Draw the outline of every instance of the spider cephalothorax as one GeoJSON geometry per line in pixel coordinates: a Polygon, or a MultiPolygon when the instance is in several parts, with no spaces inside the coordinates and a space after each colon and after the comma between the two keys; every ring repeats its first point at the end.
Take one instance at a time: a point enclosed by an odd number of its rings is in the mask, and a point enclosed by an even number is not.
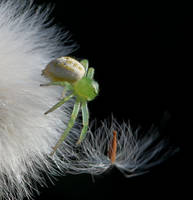
{"type": "Polygon", "coordinates": [[[41,84],[41,86],[46,86],[53,85],[64,86],[64,91],[62,95],[62,99],[45,113],[46,114],[53,111],[59,107],[71,98],[76,96],[76,99],[70,120],[64,132],[53,149],[51,153],[52,156],[59,146],[65,139],[73,126],[78,114],[80,107],[82,111],[83,123],[83,127],[79,139],[77,143],[78,144],[83,140],[86,134],[88,128],[89,120],[89,113],[87,105],[87,101],[91,101],[98,95],[99,87],[97,82],[93,79],[94,73],[94,68],[88,68],[88,60],[83,60],[79,62],[71,57],[62,57],[54,60],[50,62],[42,72],[42,76],[43,75],[51,80],[51,82],[46,84],[41,84]],[[65,95],[66,90],[70,92],[70,95],[66,96],[65,95]]]}

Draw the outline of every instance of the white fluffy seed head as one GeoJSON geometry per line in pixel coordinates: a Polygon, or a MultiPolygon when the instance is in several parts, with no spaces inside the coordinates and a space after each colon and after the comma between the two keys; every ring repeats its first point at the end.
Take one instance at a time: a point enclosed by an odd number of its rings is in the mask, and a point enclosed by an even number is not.
{"type": "Polygon", "coordinates": [[[95,132],[90,131],[87,135],[86,139],[81,143],[80,149],[74,157],[72,172],[70,173],[89,173],[95,175],[101,174],[113,167],[113,166],[120,170],[126,177],[130,177],[142,174],[147,172],[151,168],[161,163],[178,151],[178,148],[170,147],[166,139],[160,139],[159,131],[155,128],[151,128],[146,134],[139,129],[133,130],[132,129],[129,123],[125,123],[119,124],[113,117],[111,122],[105,121],[101,124],[103,125],[94,131],[95,132]],[[115,131],[117,132],[116,145],[116,157],[114,161],[109,156],[109,149],[114,148],[112,147],[113,133],[115,131]]]}
{"type": "MultiPolygon", "coordinates": [[[[46,79],[40,73],[50,61],[60,56],[66,55],[72,51],[72,46],[64,46],[66,34],[61,32],[56,26],[49,26],[48,17],[51,7],[37,7],[33,5],[33,1],[25,0],[9,0],[0,2],[0,198],[11,199],[21,199],[25,196],[30,197],[30,190],[35,187],[32,183],[34,180],[42,184],[43,181],[41,175],[40,170],[49,173],[56,173],[56,166],[63,170],[69,167],[69,161],[68,156],[71,149],[70,140],[64,144],[58,155],[62,154],[64,162],[60,161],[56,154],[53,162],[48,156],[60,135],[64,130],[68,121],[72,102],[68,102],[60,109],[46,116],[43,113],[58,101],[62,88],[54,87],[40,87],[40,83],[45,83],[46,79]]],[[[71,132],[76,133],[76,127],[71,132]]]]}

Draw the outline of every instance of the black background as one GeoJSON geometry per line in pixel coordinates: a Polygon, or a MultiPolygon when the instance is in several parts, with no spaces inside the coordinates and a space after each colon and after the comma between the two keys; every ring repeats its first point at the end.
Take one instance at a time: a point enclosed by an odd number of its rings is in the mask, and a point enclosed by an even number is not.
{"type": "Polygon", "coordinates": [[[170,114],[170,119],[166,127],[161,133],[170,136],[171,143],[180,147],[181,151],[160,166],[156,167],[149,173],[135,178],[127,179],[115,169],[108,173],[93,178],[89,175],[69,175],[60,178],[55,182],[55,186],[49,184],[48,188],[40,189],[40,196],[35,197],[35,199],[91,199],[95,198],[100,199],[129,199],[133,198],[138,199],[155,199],[159,198],[168,199],[174,199],[176,195],[181,199],[188,199],[190,173],[190,163],[192,158],[187,156],[191,148],[190,138],[191,134],[192,118],[191,84],[192,74],[190,70],[192,66],[189,62],[192,48],[190,41],[192,21],[191,21],[192,13],[188,5],[174,4],[150,4],[144,3],[128,4],[118,1],[106,3],[90,1],[89,3],[84,1],[66,1],[36,0],[38,4],[50,2],[54,3],[55,7],[52,13],[52,17],[54,17],[54,23],[70,31],[72,40],[76,42],[80,48],[70,55],[79,58],[87,58],[91,66],[95,68],[95,79],[100,83],[100,93],[96,100],[89,103],[89,107],[92,119],[102,120],[109,117],[113,114],[119,122],[130,119],[132,125],[140,125],[145,128],[150,127],[152,123],[159,127],[164,111],[170,114]]]}

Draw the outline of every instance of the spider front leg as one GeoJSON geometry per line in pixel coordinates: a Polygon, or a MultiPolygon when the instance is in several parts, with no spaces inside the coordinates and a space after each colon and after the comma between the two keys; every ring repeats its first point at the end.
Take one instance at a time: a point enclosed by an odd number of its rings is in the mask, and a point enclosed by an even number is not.
{"type": "Polygon", "coordinates": [[[53,85],[62,86],[66,86],[66,82],[62,81],[54,81],[56,82],[51,82],[44,84],[40,84],[40,86],[49,86],[53,85]]]}
{"type": "Polygon", "coordinates": [[[63,99],[65,97],[66,91],[71,89],[70,84],[65,81],[54,81],[56,82],[51,82],[44,84],[40,84],[40,86],[51,86],[55,85],[56,86],[60,86],[64,87],[61,97],[58,99],[63,99]]]}
{"type": "Polygon", "coordinates": [[[80,109],[80,102],[78,101],[76,101],[73,109],[69,123],[68,123],[67,127],[64,132],[61,136],[57,143],[56,144],[53,148],[53,150],[50,154],[50,156],[54,156],[53,155],[56,151],[57,149],[62,143],[66,138],[72,128],[74,124],[80,109]]]}
{"type": "Polygon", "coordinates": [[[83,125],[83,126],[78,142],[76,143],[77,145],[80,144],[85,137],[88,129],[89,121],[89,110],[88,112],[87,102],[85,102],[81,104],[83,105],[81,107],[82,111],[83,125]]]}
{"type": "Polygon", "coordinates": [[[86,76],[91,79],[93,79],[94,75],[94,68],[89,68],[86,76]]]}
{"type": "Polygon", "coordinates": [[[88,66],[89,64],[87,59],[84,59],[79,62],[83,65],[84,69],[85,67],[85,72],[87,72],[88,68],[88,66]]]}
{"type": "Polygon", "coordinates": [[[85,68],[86,74],[85,75],[89,78],[93,79],[94,73],[94,68],[88,68],[88,66],[89,64],[87,59],[83,59],[85,60],[81,60],[80,62],[83,66],[85,68]]]}
{"type": "Polygon", "coordinates": [[[48,114],[48,113],[52,112],[58,108],[71,98],[74,96],[72,94],[62,99],[56,104],[54,106],[44,113],[44,114],[48,114]]]}

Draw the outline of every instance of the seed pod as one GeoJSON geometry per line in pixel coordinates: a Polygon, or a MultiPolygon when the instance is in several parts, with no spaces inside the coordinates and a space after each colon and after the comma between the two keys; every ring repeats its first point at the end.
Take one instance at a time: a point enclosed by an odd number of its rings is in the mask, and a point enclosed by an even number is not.
{"type": "Polygon", "coordinates": [[[43,75],[47,77],[53,81],[65,81],[73,83],[79,80],[83,77],[85,73],[85,69],[81,63],[74,59],[70,57],[60,57],[50,62],[42,72],[42,76],[43,75]]]}

